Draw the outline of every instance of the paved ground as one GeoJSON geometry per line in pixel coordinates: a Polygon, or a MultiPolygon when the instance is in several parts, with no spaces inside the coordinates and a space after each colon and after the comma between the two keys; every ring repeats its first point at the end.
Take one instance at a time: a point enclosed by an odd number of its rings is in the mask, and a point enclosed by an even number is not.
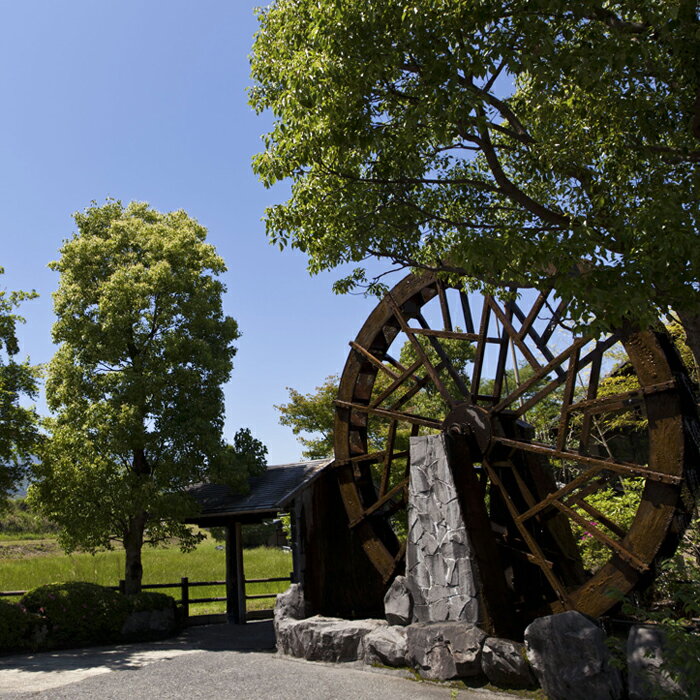
{"type": "Polygon", "coordinates": [[[235,698],[243,700],[361,700],[365,699],[398,700],[494,700],[514,697],[479,690],[467,691],[411,680],[402,672],[369,670],[355,665],[313,663],[279,656],[273,651],[274,642],[271,622],[265,621],[242,626],[216,625],[190,628],[177,638],[160,642],[14,656],[0,657],[0,696],[3,700],[36,698],[82,700],[133,700],[141,698],[235,698]]]}

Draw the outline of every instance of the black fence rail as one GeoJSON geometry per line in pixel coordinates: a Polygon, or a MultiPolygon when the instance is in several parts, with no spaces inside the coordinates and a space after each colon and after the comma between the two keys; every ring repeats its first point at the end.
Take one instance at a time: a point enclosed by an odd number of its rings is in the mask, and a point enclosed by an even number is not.
{"type": "MultiPolygon", "coordinates": [[[[174,583],[141,584],[142,590],[180,589],[180,603],[185,619],[191,618],[190,606],[195,604],[219,602],[227,601],[227,596],[191,597],[190,589],[200,587],[226,586],[226,580],[204,581],[190,581],[188,577],[181,577],[180,582],[174,583]]],[[[289,582],[293,579],[291,575],[286,577],[278,577],[245,579],[245,585],[251,584],[281,582],[289,582]]],[[[272,616],[272,608],[261,610],[251,610],[246,613],[247,619],[264,619],[272,616]]],[[[245,600],[254,600],[270,598],[274,599],[278,593],[245,594],[245,600]]],[[[0,598],[9,597],[22,597],[28,590],[18,590],[16,591],[0,591],[0,598]]],[[[125,580],[120,580],[119,585],[115,586],[106,587],[125,594],[125,580]]]]}

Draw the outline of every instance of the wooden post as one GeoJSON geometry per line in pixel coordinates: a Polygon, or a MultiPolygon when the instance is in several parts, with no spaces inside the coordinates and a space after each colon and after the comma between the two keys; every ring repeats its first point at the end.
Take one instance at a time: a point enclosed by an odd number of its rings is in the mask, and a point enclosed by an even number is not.
{"type": "Polygon", "coordinates": [[[123,595],[125,595],[126,591],[126,581],[122,578],[119,582],[119,592],[123,595]]]}
{"type": "Polygon", "coordinates": [[[226,550],[226,608],[228,621],[237,624],[246,624],[245,578],[244,574],[241,529],[241,522],[233,521],[227,525],[226,550]]]}
{"type": "Polygon", "coordinates": [[[186,623],[189,617],[189,586],[188,577],[181,577],[181,599],[183,611],[184,618],[186,623]]]}

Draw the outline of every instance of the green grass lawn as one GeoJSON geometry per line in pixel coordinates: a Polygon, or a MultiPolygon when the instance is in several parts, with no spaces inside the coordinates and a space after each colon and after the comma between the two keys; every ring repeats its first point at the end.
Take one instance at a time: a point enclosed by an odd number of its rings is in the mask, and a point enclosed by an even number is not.
{"type": "MultiPolygon", "coordinates": [[[[11,556],[0,559],[0,591],[25,590],[47,583],[80,580],[106,585],[116,585],[123,576],[124,564],[124,551],[117,550],[93,555],[82,553],[69,555],[11,556]]],[[[212,539],[207,539],[192,552],[182,553],[177,547],[159,548],[143,548],[144,584],[159,583],[178,583],[184,575],[191,581],[223,581],[225,577],[225,563],[223,545],[212,539]]],[[[289,576],[292,569],[292,554],[275,548],[259,547],[244,550],[244,570],[247,579],[289,576]]],[[[246,594],[279,593],[288,588],[289,582],[247,584],[246,594]]],[[[190,598],[225,596],[224,586],[190,588],[190,598]]],[[[225,602],[191,605],[191,615],[224,612],[225,602]]],[[[274,598],[248,600],[248,611],[274,607],[274,598]]],[[[162,590],[180,600],[180,592],[178,588],[162,590]]]]}

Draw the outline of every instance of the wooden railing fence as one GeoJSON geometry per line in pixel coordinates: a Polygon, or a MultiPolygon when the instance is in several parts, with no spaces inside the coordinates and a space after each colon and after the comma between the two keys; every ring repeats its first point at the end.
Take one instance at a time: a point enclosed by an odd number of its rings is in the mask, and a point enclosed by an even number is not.
{"type": "MultiPolygon", "coordinates": [[[[206,581],[190,581],[188,577],[181,577],[180,583],[168,583],[146,584],[141,585],[143,590],[180,589],[180,602],[185,619],[190,618],[190,606],[195,604],[215,602],[223,602],[227,600],[226,596],[205,597],[193,598],[190,594],[190,589],[198,587],[226,586],[226,580],[206,581]]],[[[289,582],[293,579],[291,575],[286,577],[280,577],[245,579],[245,584],[281,582],[289,582]]],[[[248,619],[263,619],[272,615],[272,609],[267,610],[252,610],[247,612],[248,619]]],[[[20,597],[25,594],[26,590],[0,591],[0,598],[7,597],[20,597]]],[[[278,593],[257,594],[245,595],[246,600],[275,598],[278,593]]],[[[106,587],[124,593],[125,589],[125,580],[120,580],[119,585],[106,587]]]]}

